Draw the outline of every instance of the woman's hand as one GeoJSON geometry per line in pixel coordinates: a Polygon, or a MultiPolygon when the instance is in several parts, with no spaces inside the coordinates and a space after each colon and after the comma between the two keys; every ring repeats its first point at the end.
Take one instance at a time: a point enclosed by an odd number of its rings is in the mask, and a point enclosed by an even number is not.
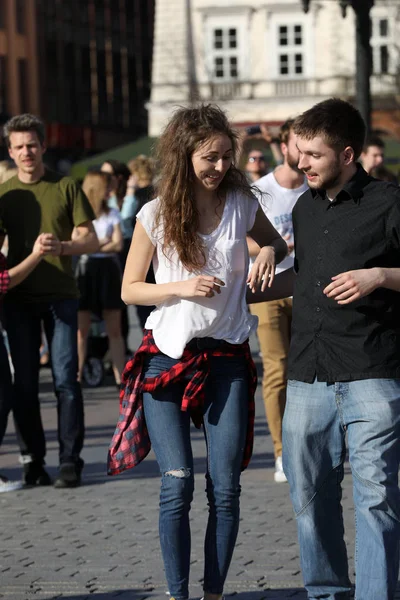
{"type": "Polygon", "coordinates": [[[32,253],[37,256],[44,256],[53,252],[54,246],[53,242],[55,237],[49,233],[41,233],[35,241],[33,246],[32,253]]]}
{"type": "Polygon", "coordinates": [[[199,275],[187,280],[178,282],[176,294],[180,299],[190,299],[198,297],[205,297],[209,298],[213,297],[215,293],[219,294],[221,291],[220,287],[225,285],[225,283],[216,277],[207,275],[199,275]]]}
{"type": "Polygon", "coordinates": [[[133,189],[137,189],[138,185],[138,178],[136,174],[131,174],[127,182],[127,187],[133,189]]]}
{"type": "Polygon", "coordinates": [[[271,288],[275,274],[275,249],[271,246],[264,246],[260,251],[255,260],[248,277],[247,282],[251,291],[254,293],[259,285],[261,284],[261,291],[265,290],[267,286],[271,288]]]}

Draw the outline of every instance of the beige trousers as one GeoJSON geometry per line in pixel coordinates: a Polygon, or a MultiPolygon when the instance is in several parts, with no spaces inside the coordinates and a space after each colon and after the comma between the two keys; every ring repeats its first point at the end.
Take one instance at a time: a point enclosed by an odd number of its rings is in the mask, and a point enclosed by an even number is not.
{"type": "Polygon", "coordinates": [[[282,422],[286,400],[287,362],[290,340],[292,313],[292,298],[284,299],[250,305],[251,313],[259,317],[259,322],[257,331],[263,364],[263,397],[268,425],[273,442],[275,458],[282,455],[282,422]]]}

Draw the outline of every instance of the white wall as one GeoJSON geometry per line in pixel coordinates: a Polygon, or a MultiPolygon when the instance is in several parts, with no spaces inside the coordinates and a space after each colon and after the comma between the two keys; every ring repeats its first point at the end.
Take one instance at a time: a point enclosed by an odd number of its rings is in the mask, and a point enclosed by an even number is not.
{"type": "MultiPolygon", "coordinates": [[[[196,75],[200,97],[204,100],[213,100],[225,108],[235,122],[256,122],[262,120],[283,120],[300,112],[316,102],[332,95],[346,96],[354,93],[355,46],[354,13],[350,7],[346,19],[342,18],[338,0],[311,0],[309,14],[304,14],[300,0],[190,0],[193,38],[195,51],[196,75]],[[214,60],[219,60],[218,72],[224,76],[216,77],[214,60]],[[224,48],[215,48],[216,39],[223,40],[224,48]],[[280,45],[279,39],[288,40],[288,45],[280,45]],[[280,72],[288,65],[289,73],[280,72]],[[301,43],[294,44],[296,34],[301,43]],[[236,44],[236,48],[230,48],[229,43],[236,44]],[[278,28],[286,28],[287,35],[278,28]],[[233,29],[236,35],[228,36],[233,29]]],[[[149,135],[158,135],[174,106],[187,102],[189,97],[188,78],[186,0],[157,0],[156,11],[155,40],[151,100],[149,104],[149,135]]],[[[377,0],[371,14],[375,20],[387,19],[389,23],[388,41],[392,55],[391,70],[396,71],[399,60],[395,42],[400,38],[400,0],[397,4],[391,0],[377,0]]],[[[389,76],[372,78],[372,89],[393,91],[393,78],[389,76]]],[[[375,37],[375,56],[381,57],[380,45],[386,41],[375,37]]]]}

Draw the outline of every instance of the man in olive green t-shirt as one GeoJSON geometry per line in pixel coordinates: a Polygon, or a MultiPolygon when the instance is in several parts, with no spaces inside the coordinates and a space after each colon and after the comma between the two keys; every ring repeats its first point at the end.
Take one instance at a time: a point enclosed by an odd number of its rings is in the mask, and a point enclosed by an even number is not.
{"type": "Polygon", "coordinates": [[[60,470],[54,485],[59,488],[72,487],[80,484],[83,462],[80,455],[83,446],[84,432],[83,399],[77,376],[77,324],[78,292],[72,270],[72,256],[97,251],[98,242],[92,223],[94,216],[91,206],[79,186],[71,179],[47,170],[43,165],[44,144],[44,124],[36,116],[25,114],[13,117],[5,124],[3,131],[10,155],[18,169],[17,175],[0,186],[0,226],[3,237],[7,233],[9,241],[8,265],[12,267],[22,261],[31,252],[34,241],[41,232],[51,234],[52,251],[22,284],[13,289],[4,303],[5,320],[14,370],[13,409],[24,472],[25,483],[29,485],[49,485],[51,481],[43,466],[46,449],[39,402],[39,351],[42,321],[50,349],[53,380],[57,399],[60,470]],[[75,228],[74,239],[70,236],[75,228]]]}

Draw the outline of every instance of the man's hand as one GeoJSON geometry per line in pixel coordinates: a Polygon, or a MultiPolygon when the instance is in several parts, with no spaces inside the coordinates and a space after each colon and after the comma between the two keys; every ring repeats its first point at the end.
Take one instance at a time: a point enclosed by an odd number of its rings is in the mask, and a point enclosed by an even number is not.
{"type": "Polygon", "coordinates": [[[332,282],[328,286],[324,288],[323,293],[328,297],[338,301],[336,303],[345,305],[368,295],[378,288],[382,286],[383,278],[381,269],[377,268],[354,270],[342,273],[332,277],[332,282]]]}
{"type": "Polygon", "coordinates": [[[260,124],[261,134],[261,135],[265,140],[270,145],[274,138],[270,129],[267,125],[263,124],[260,124]]]}
{"type": "Polygon", "coordinates": [[[49,253],[53,255],[54,256],[60,256],[62,253],[62,243],[55,235],[50,233],[51,234],[45,234],[47,237],[49,248],[50,248],[49,253]]]}

